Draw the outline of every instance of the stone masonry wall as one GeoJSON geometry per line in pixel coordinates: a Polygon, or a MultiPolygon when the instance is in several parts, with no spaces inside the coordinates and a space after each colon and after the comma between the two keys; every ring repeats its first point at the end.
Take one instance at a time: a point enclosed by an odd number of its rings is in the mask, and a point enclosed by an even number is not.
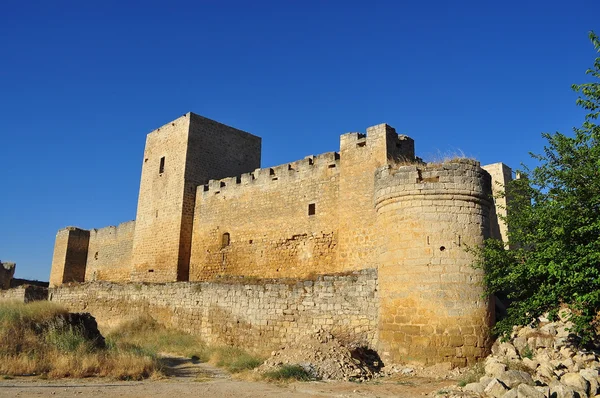
{"type": "Polygon", "coordinates": [[[63,283],[74,282],[83,282],[85,279],[85,274],[90,232],[76,227],[67,227],[58,231],[56,236],[50,278],[49,282],[51,286],[58,286],[63,283]]]}
{"type": "Polygon", "coordinates": [[[191,113],[189,113],[152,132],[147,136],[142,169],[132,259],[132,278],[137,281],[162,282],[188,279],[191,240],[196,190],[197,186],[206,183],[209,179],[222,178],[250,171],[260,166],[260,138],[236,129],[191,113]]]}
{"type": "Polygon", "coordinates": [[[147,313],[163,324],[202,336],[209,343],[232,344],[265,350],[270,350],[286,343],[300,342],[307,336],[322,329],[330,331],[338,337],[362,343],[373,348],[377,340],[377,318],[378,292],[377,271],[371,269],[344,275],[320,276],[314,280],[259,280],[245,279],[233,280],[228,283],[184,282],[161,284],[116,284],[104,282],[64,285],[50,290],[49,300],[65,305],[70,311],[89,311],[97,320],[103,331],[117,325],[121,322],[147,313]]]}
{"type": "Polygon", "coordinates": [[[375,172],[377,168],[386,165],[390,162],[414,160],[414,141],[410,138],[396,133],[395,129],[385,123],[367,128],[367,134],[353,133],[344,134],[340,138],[340,164],[341,168],[339,183],[340,196],[339,205],[339,228],[340,232],[338,258],[343,270],[352,270],[377,267],[377,241],[379,233],[376,228],[376,214],[373,204],[373,195],[375,172]]]}
{"type": "Polygon", "coordinates": [[[32,301],[47,300],[48,296],[48,289],[45,287],[29,285],[22,285],[17,287],[6,290],[0,290],[0,302],[12,301],[24,303],[27,303],[32,301]]]}
{"type": "Polygon", "coordinates": [[[85,281],[93,281],[97,280],[110,281],[125,281],[129,280],[131,269],[131,255],[132,251],[135,226],[135,221],[127,221],[116,226],[110,226],[103,228],[90,230],[90,234],[85,277],[85,281]]]}
{"type": "Polygon", "coordinates": [[[493,308],[483,294],[483,270],[472,268],[473,256],[466,248],[480,245],[489,234],[489,208],[490,176],[474,160],[458,159],[442,164],[401,166],[397,169],[383,168],[377,172],[375,198],[380,236],[379,274],[380,288],[380,355],[397,361],[414,360],[431,363],[451,362],[456,366],[472,364],[484,357],[490,344],[489,329],[493,321],[493,308]]]}
{"type": "Polygon", "coordinates": [[[305,277],[311,274],[337,272],[339,268],[336,258],[337,245],[339,154],[333,152],[272,168],[258,169],[253,172],[222,180],[213,180],[198,189],[190,271],[190,280],[205,280],[224,275],[241,275],[270,278],[283,277],[305,277]]]}
{"type": "Polygon", "coordinates": [[[498,218],[498,216],[506,217],[507,197],[500,194],[504,192],[506,184],[512,180],[512,170],[506,165],[502,163],[495,163],[481,167],[491,175],[492,180],[491,189],[492,197],[491,201],[493,205],[491,209],[492,213],[490,219],[491,237],[501,239],[506,243],[508,240],[508,228],[505,222],[498,218]]]}

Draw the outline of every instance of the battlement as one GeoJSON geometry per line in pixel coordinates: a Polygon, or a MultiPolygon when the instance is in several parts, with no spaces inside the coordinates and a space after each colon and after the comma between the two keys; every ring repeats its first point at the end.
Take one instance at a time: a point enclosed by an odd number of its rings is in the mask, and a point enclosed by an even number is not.
{"type": "Polygon", "coordinates": [[[460,158],[448,161],[443,163],[415,164],[396,166],[386,166],[376,170],[375,185],[375,204],[376,210],[390,200],[398,200],[406,196],[416,196],[435,195],[435,199],[458,199],[462,197],[485,202],[488,207],[490,203],[491,178],[488,172],[483,169],[478,161],[460,158]]]}
{"type": "Polygon", "coordinates": [[[205,195],[214,195],[229,191],[232,189],[243,189],[243,186],[269,184],[275,182],[282,182],[295,181],[299,178],[303,178],[312,173],[320,173],[327,168],[333,173],[339,173],[340,159],[340,154],[337,152],[328,152],[316,156],[311,155],[297,161],[267,168],[259,168],[251,172],[243,174],[239,176],[225,178],[217,180],[209,180],[208,183],[198,187],[198,193],[205,195]]]}

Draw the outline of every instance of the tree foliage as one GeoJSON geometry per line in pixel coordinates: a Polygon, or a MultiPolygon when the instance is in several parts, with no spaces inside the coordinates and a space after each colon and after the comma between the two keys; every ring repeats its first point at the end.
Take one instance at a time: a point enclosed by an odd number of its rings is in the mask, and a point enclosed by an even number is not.
{"type": "MultiPolygon", "coordinates": [[[[527,324],[543,313],[555,314],[562,305],[568,305],[573,311],[572,320],[578,333],[583,337],[583,343],[589,342],[595,337],[600,307],[600,127],[597,123],[600,112],[600,56],[595,59],[593,67],[586,71],[592,82],[571,86],[579,95],[576,103],[588,112],[581,127],[573,128],[574,134],[568,136],[557,132],[553,134],[543,133],[547,143],[542,154],[531,154],[539,166],[518,172],[520,176],[505,187],[505,193],[508,197],[506,221],[509,225],[508,246],[497,240],[488,239],[478,252],[477,264],[486,271],[485,282],[489,293],[506,295],[510,303],[505,317],[496,324],[496,332],[500,334],[509,333],[513,325],[527,324]]],[[[600,39],[591,31],[589,36],[596,51],[600,54],[600,39]]]]}

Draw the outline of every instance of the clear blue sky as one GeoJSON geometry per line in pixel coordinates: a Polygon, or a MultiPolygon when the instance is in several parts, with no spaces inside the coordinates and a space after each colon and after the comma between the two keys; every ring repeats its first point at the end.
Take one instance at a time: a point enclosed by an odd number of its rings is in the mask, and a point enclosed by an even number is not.
{"type": "Polygon", "coordinates": [[[339,150],[339,135],[385,122],[415,139],[418,154],[427,159],[442,153],[461,151],[485,164],[502,161],[513,167],[529,161],[528,152],[543,150],[542,132],[569,131],[583,120],[569,85],[587,80],[584,74],[596,55],[586,35],[590,29],[600,33],[600,0],[488,1],[200,1],[49,1],[5,0],[0,5],[0,259],[17,262],[17,277],[48,280],[56,231],[70,224],[86,228],[103,227],[134,219],[145,134],[189,110],[263,137],[263,168],[299,159],[307,155],[339,150]]]}

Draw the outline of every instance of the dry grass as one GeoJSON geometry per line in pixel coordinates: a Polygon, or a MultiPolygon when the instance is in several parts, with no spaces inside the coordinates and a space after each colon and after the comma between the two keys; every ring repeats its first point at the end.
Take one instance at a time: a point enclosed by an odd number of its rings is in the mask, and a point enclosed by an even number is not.
{"type": "Polygon", "coordinates": [[[122,349],[135,350],[156,356],[161,353],[174,354],[196,359],[202,362],[208,362],[225,369],[232,373],[236,373],[255,368],[261,364],[264,360],[259,356],[251,354],[240,348],[228,346],[217,346],[211,347],[205,344],[199,337],[180,331],[169,329],[157,323],[154,319],[146,314],[134,320],[123,323],[108,335],[109,344],[122,349]]]}
{"type": "Polygon", "coordinates": [[[7,377],[23,375],[43,375],[50,378],[72,377],[77,378],[97,376],[128,380],[137,380],[153,376],[159,377],[163,374],[159,354],[164,353],[186,356],[202,361],[209,361],[234,373],[241,372],[254,368],[262,363],[262,359],[241,349],[227,346],[209,347],[199,338],[184,332],[165,328],[149,316],[143,316],[135,320],[124,323],[107,336],[107,348],[97,348],[92,341],[86,339],[80,329],[71,325],[66,325],[61,317],[67,314],[67,310],[49,302],[35,302],[27,304],[15,303],[0,303],[0,375],[7,377]]]}
{"type": "Polygon", "coordinates": [[[105,376],[121,379],[140,379],[148,377],[157,372],[158,364],[154,357],[142,353],[114,348],[104,349],[96,348],[93,343],[85,339],[79,329],[64,324],[58,317],[67,313],[65,309],[49,302],[34,302],[26,304],[13,302],[0,304],[0,374],[7,376],[26,375],[44,375],[51,378],[105,376]]]}
{"type": "Polygon", "coordinates": [[[135,351],[155,356],[164,353],[179,355],[187,357],[196,357],[201,361],[206,362],[209,358],[208,349],[206,345],[199,337],[180,331],[169,329],[161,325],[148,315],[143,315],[133,320],[127,321],[121,324],[107,336],[108,345],[123,350],[135,351]]]}

